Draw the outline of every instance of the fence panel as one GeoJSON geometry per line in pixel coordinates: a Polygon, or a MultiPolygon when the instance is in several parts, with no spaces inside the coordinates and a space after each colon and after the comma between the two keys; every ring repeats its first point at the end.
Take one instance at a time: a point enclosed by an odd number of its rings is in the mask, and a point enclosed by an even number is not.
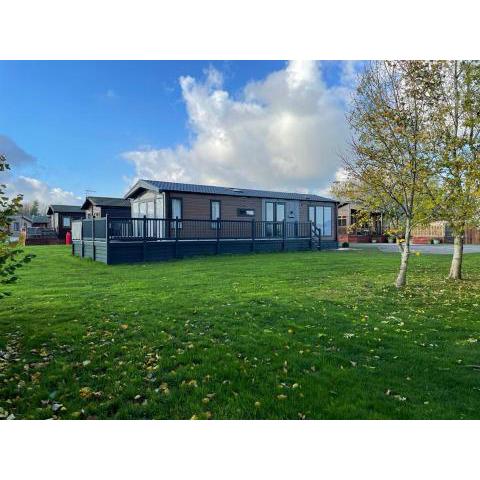
{"type": "Polygon", "coordinates": [[[77,221],[72,221],[72,240],[81,240],[82,238],[82,220],[75,220],[77,221]]]}
{"type": "Polygon", "coordinates": [[[83,239],[87,240],[91,240],[92,238],[92,221],[90,220],[82,220],[83,226],[83,239]]]}
{"type": "Polygon", "coordinates": [[[102,240],[106,240],[106,234],[107,232],[106,219],[104,218],[93,219],[94,227],[94,233],[95,239],[102,240]]]}

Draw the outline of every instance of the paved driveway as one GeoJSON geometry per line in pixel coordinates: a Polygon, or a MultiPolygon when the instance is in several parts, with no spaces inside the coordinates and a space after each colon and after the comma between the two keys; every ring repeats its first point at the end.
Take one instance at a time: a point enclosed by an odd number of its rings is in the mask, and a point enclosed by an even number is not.
{"type": "MultiPolygon", "coordinates": [[[[440,244],[438,245],[411,245],[411,251],[418,251],[422,253],[433,254],[446,254],[451,255],[453,252],[453,244],[440,244]]],[[[353,249],[377,249],[383,252],[398,253],[399,251],[397,244],[385,244],[363,243],[350,243],[350,247],[353,249]]],[[[480,253],[480,245],[464,245],[464,254],[473,253],[480,253]]]]}

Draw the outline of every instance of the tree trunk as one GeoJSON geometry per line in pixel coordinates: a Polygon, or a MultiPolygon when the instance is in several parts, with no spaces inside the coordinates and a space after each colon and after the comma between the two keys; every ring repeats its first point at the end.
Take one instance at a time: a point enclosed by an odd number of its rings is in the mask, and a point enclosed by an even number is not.
{"type": "Polygon", "coordinates": [[[405,237],[405,242],[402,250],[401,259],[400,269],[396,281],[395,286],[398,288],[404,287],[406,284],[407,271],[408,267],[408,263],[410,252],[410,223],[411,222],[407,221],[405,237]]]}
{"type": "Polygon", "coordinates": [[[464,245],[463,235],[459,234],[455,234],[454,239],[454,250],[450,270],[448,278],[450,279],[459,280],[462,278],[462,271],[463,249],[463,243],[464,245]]]}

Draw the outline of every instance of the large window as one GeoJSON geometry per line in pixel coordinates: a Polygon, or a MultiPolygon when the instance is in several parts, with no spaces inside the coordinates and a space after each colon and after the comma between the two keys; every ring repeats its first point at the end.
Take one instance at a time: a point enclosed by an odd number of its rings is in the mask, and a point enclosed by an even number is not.
{"type": "Polygon", "coordinates": [[[283,222],[285,219],[285,204],[283,203],[277,203],[276,206],[276,221],[279,222],[283,222]]]}
{"type": "MultiPolygon", "coordinates": [[[[178,198],[171,198],[171,218],[174,219],[181,219],[182,217],[182,199],[178,198]]],[[[182,222],[171,222],[171,228],[174,229],[176,225],[180,230],[182,227],[182,222]]]]}
{"type": "Polygon", "coordinates": [[[274,220],[274,203],[272,202],[266,202],[266,213],[265,220],[268,222],[273,222],[274,220]]]}
{"type": "Polygon", "coordinates": [[[266,237],[275,236],[282,236],[282,225],[279,224],[285,220],[285,203],[279,202],[265,202],[265,218],[266,222],[272,222],[270,223],[266,223],[265,227],[266,237]]]}
{"type": "Polygon", "coordinates": [[[324,212],[323,234],[326,236],[331,236],[332,234],[332,207],[324,207],[324,212]]]}
{"type": "MultiPolygon", "coordinates": [[[[221,216],[220,209],[220,201],[216,200],[211,200],[210,204],[211,216],[211,220],[219,220],[221,216]]],[[[216,227],[217,229],[217,222],[212,222],[211,226],[215,229],[216,227]]]]}
{"type": "Polygon", "coordinates": [[[309,221],[313,222],[315,226],[321,230],[321,236],[332,236],[332,207],[326,206],[308,206],[308,217],[309,221]]]}
{"type": "Polygon", "coordinates": [[[172,198],[171,201],[171,215],[172,219],[177,219],[175,218],[181,219],[182,217],[182,200],[178,198],[172,198]]]}
{"type": "Polygon", "coordinates": [[[321,229],[321,234],[325,236],[324,229],[324,207],[320,206],[316,206],[315,211],[316,209],[315,216],[315,224],[317,228],[321,229]]]}

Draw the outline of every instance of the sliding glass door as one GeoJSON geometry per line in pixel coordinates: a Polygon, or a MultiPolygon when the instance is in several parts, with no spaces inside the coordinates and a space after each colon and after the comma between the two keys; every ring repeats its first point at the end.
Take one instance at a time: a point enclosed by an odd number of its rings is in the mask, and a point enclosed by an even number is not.
{"type": "Polygon", "coordinates": [[[308,220],[312,222],[321,232],[321,236],[328,237],[333,235],[332,228],[332,215],[333,211],[332,207],[328,206],[308,206],[308,220]]]}
{"type": "Polygon", "coordinates": [[[283,233],[282,228],[282,224],[277,222],[283,222],[285,219],[285,203],[277,202],[265,202],[265,221],[272,223],[267,223],[265,227],[266,236],[268,237],[277,236],[275,237],[282,236],[283,233]]]}

